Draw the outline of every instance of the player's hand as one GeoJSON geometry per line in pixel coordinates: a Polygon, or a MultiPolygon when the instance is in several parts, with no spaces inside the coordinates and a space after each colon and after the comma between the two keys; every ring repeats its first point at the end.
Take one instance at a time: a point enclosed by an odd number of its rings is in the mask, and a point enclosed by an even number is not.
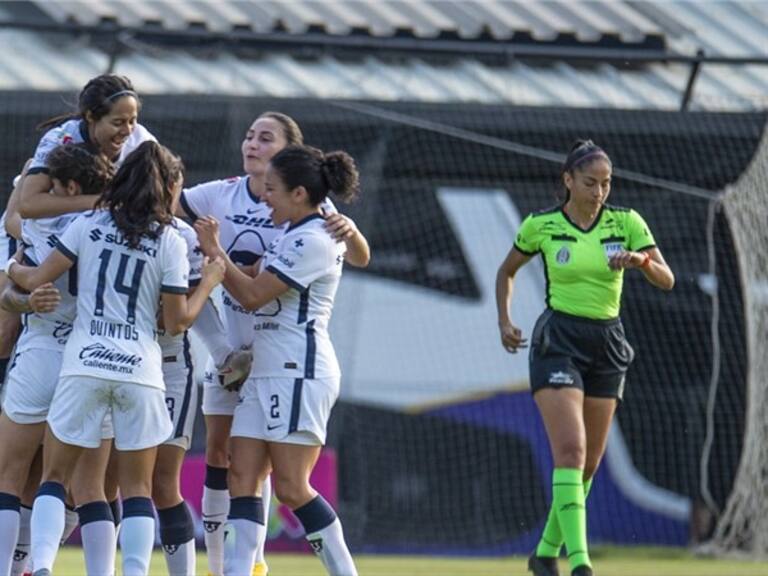
{"type": "Polygon", "coordinates": [[[46,283],[35,289],[29,296],[29,304],[34,313],[46,313],[54,311],[61,301],[61,296],[59,290],[51,283],[46,283]]]}
{"type": "Polygon", "coordinates": [[[219,221],[212,217],[207,216],[197,219],[194,224],[194,227],[198,237],[200,248],[206,256],[215,257],[223,252],[219,239],[219,221]]]}
{"type": "Polygon", "coordinates": [[[610,259],[608,263],[610,269],[616,271],[623,269],[639,268],[645,259],[643,255],[639,253],[630,251],[622,251],[613,255],[610,259]]]}
{"type": "Polygon", "coordinates": [[[522,331],[518,328],[509,322],[502,322],[499,326],[502,345],[508,353],[517,353],[519,348],[527,348],[527,339],[522,337],[522,331]]]}
{"type": "Polygon", "coordinates": [[[327,213],[323,215],[325,219],[325,228],[332,238],[338,242],[342,242],[354,236],[358,231],[356,226],[352,220],[339,213],[327,213]]]}
{"type": "Polygon", "coordinates": [[[225,260],[220,256],[211,260],[206,256],[203,261],[203,265],[201,274],[203,278],[215,285],[219,284],[223,281],[226,270],[225,260]]]}

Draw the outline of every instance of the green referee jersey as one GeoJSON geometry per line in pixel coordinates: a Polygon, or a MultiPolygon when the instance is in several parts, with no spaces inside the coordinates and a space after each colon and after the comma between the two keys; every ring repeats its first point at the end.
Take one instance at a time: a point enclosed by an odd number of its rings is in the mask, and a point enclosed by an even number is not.
{"type": "Polygon", "coordinates": [[[563,206],[531,214],[524,220],[518,232],[514,246],[521,253],[530,256],[540,253],[543,259],[547,286],[546,303],[549,308],[577,316],[594,319],[609,319],[619,316],[623,277],[623,270],[613,271],[608,266],[609,257],[622,250],[639,251],[655,247],[655,241],[643,218],[634,210],[605,204],[589,230],[582,230],[570,220],[563,210],[563,206]]]}

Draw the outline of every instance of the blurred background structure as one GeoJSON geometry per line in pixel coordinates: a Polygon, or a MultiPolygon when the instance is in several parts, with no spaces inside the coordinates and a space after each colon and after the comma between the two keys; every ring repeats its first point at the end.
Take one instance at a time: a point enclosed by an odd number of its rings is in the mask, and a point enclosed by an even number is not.
{"type": "MultiPolygon", "coordinates": [[[[350,150],[362,167],[363,201],[346,209],[372,242],[373,260],[366,271],[347,270],[332,326],[344,373],[342,397],[334,412],[323,485],[334,493],[351,546],[357,551],[489,554],[529,553],[547,516],[551,462],[543,428],[527,390],[527,359],[506,354],[498,343],[493,290],[494,275],[526,214],[556,202],[560,162],[574,138],[591,138],[609,152],[616,168],[612,203],[635,207],[648,221],[678,280],[672,294],[661,294],[631,273],[625,282],[624,321],[638,355],[589,507],[590,537],[599,542],[680,545],[713,538],[718,548],[767,553],[768,400],[766,396],[767,209],[768,7],[764,2],[419,0],[365,1],[35,1],[0,2],[0,180],[4,195],[39,137],[37,123],[72,107],[78,91],[91,77],[106,72],[128,75],[144,99],[140,121],[186,161],[188,185],[241,173],[240,142],[253,119],[265,110],[280,110],[297,119],[309,144],[350,150]]],[[[513,317],[528,334],[545,301],[541,268],[524,269],[517,284],[513,317]]],[[[275,542],[297,537],[290,518],[280,513],[270,528],[275,542]]]]}

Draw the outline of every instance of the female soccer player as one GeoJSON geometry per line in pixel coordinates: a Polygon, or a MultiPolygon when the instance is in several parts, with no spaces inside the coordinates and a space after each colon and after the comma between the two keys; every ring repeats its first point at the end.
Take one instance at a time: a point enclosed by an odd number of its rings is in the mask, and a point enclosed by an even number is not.
{"type": "Polygon", "coordinates": [[[129,79],[122,76],[106,74],[91,79],[82,89],[78,98],[78,112],[55,117],[42,124],[41,129],[48,129],[40,141],[22,183],[19,193],[11,196],[7,208],[8,217],[37,218],[55,216],[65,213],[78,212],[93,208],[96,198],[87,196],[60,197],[47,194],[53,188],[46,161],[49,153],[61,144],[72,143],[85,143],[109,159],[117,166],[142,142],[156,139],[149,131],[137,122],[140,105],[139,98],[129,79]]]}
{"type": "Polygon", "coordinates": [[[528,342],[508,317],[515,273],[538,252],[545,264],[547,281],[547,308],[538,320],[531,337],[530,376],[532,392],[546,428],[554,460],[553,502],[541,541],[529,560],[529,569],[537,576],[557,575],[557,558],[564,540],[573,576],[587,576],[593,574],[587,547],[585,499],[605,449],[609,428],[618,402],[622,398],[626,373],[635,353],[626,341],[619,315],[624,269],[638,269],[653,286],[669,291],[674,286],[674,276],[664,260],[646,223],[636,211],[606,204],[611,187],[612,164],[607,153],[590,141],[578,141],[569,152],[561,173],[567,196],[564,204],[528,216],[521,225],[515,243],[497,273],[496,294],[501,343],[508,352],[514,353],[528,342]]]}
{"type": "MultiPolygon", "coordinates": [[[[32,464],[43,438],[45,422],[58,380],[63,351],[75,317],[76,277],[71,274],[56,279],[56,285],[45,284],[27,296],[10,288],[3,293],[2,305],[16,312],[35,313],[26,315],[25,328],[17,344],[0,415],[0,502],[6,503],[2,514],[8,517],[0,531],[0,574],[6,574],[12,558],[18,570],[28,551],[28,516],[31,511],[28,507],[22,512],[19,501],[32,464]],[[19,531],[19,547],[15,548],[17,531],[19,531]]],[[[57,148],[49,154],[47,163],[53,183],[53,194],[59,196],[73,196],[78,194],[99,195],[114,176],[111,164],[100,155],[93,155],[82,145],[69,144],[57,148]]],[[[23,225],[24,261],[34,265],[44,260],[53,249],[51,239],[61,234],[77,215],[64,215],[56,218],[40,220],[25,220],[23,225]]],[[[77,464],[87,466],[91,478],[102,479],[88,484],[97,485],[103,499],[103,473],[106,466],[110,442],[106,442],[103,450],[91,452],[77,464]]],[[[91,535],[97,525],[83,526],[83,541],[87,552],[92,543],[91,535]]],[[[77,503],[89,505],[92,500],[87,498],[77,503]]],[[[29,496],[24,504],[31,505],[32,500],[29,496]]],[[[39,474],[33,480],[39,482],[39,474]]]]}
{"type": "MultiPolygon", "coordinates": [[[[285,226],[276,226],[272,220],[269,206],[264,201],[266,168],[271,158],[286,146],[303,144],[303,136],[298,125],[290,116],[277,112],[265,112],[258,117],[247,130],[241,149],[245,177],[208,182],[184,191],[181,198],[182,211],[178,214],[194,220],[201,216],[214,216],[220,223],[220,240],[232,262],[244,266],[253,265],[265,252],[267,247],[285,231],[285,226]]],[[[250,352],[239,352],[251,349],[254,322],[263,316],[240,305],[227,290],[223,292],[223,309],[228,329],[226,341],[219,343],[206,341],[212,359],[207,368],[204,383],[202,408],[206,423],[206,474],[202,505],[209,573],[213,576],[221,576],[223,569],[223,526],[229,510],[229,493],[227,487],[227,471],[229,464],[228,440],[234,411],[238,401],[238,392],[221,387],[217,377],[217,366],[222,366],[231,350],[236,352],[230,359],[244,364],[244,376],[248,373],[250,352]]],[[[356,266],[366,266],[370,257],[367,241],[351,220],[337,213],[329,201],[324,205],[329,233],[347,244],[346,260],[356,266]]],[[[217,331],[215,313],[207,306],[195,325],[209,336],[217,331]]],[[[261,548],[257,554],[254,576],[267,573],[261,548]]],[[[269,508],[269,482],[264,487],[264,500],[269,508]]]]}
{"type": "Polygon", "coordinates": [[[255,325],[251,374],[242,389],[232,425],[230,479],[231,498],[228,525],[234,544],[225,551],[225,575],[241,574],[253,563],[254,555],[266,536],[261,488],[271,464],[273,487],[280,501],[290,507],[302,523],[312,546],[332,576],[355,576],[357,572],[345,542],[340,524],[331,506],[313,490],[308,480],[325,441],[327,421],[339,391],[340,371],[327,329],[342,269],[346,245],[337,242],[325,231],[321,205],[331,190],[341,200],[351,200],[358,192],[358,174],[353,160],[343,151],[325,154],[314,148],[289,146],[272,157],[265,178],[265,199],[276,227],[288,223],[287,232],[269,247],[254,278],[238,270],[218,241],[218,222],[212,218],[200,218],[195,225],[202,249],[210,257],[225,259],[227,271],[223,285],[244,308],[261,314],[255,325]]]}
{"type": "Polygon", "coordinates": [[[77,316],[65,349],[60,378],[48,417],[43,480],[32,511],[32,562],[37,576],[50,574],[63,528],[65,485],[82,450],[100,445],[102,421],[107,413],[111,413],[116,446],[119,452],[119,476],[124,512],[120,541],[123,554],[123,575],[146,574],[154,538],[154,511],[150,500],[156,448],[172,434],[163,389],[161,352],[155,339],[156,319],[161,299],[165,330],[174,335],[183,332],[192,323],[213,288],[221,281],[224,269],[222,261],[207,263],[196,291],[187,300],[189,268],[185,243],[173,226],[172,204],[182,188],[181,162],[156,142],[144,142],[127,158],[97,206],[104,209],[79,216],[56,241],[56,249],[36,268],[9,263],[7,270],[9,278],[28,291],[60,276],[78,262],[77,316]]]}

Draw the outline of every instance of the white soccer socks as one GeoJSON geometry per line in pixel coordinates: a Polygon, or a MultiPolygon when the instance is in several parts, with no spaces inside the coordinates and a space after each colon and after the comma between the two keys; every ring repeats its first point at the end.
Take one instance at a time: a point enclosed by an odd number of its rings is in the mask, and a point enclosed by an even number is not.
{"type": "Polygon", "coordinates": [[[207,465],[202,501],[202,510],[205,542],[208,564],[208,571],[213,576],[222,576],[224,569],[224,527],[229,511],[230,501],[227,483],[227,469],[207,465]]]}
{"type": "Polygon", "coordinates": [[[160,539],[162,544],[168,570],[169,576],[195,576],[195,554],[194,523],[186,502],[182,501],[181,503],[173,507],[157,510],[159,522],[160,539]]]}
{"type": "Polygon", "coordinates": [[[9,574],[12,566],[14,555],[19,534],[20,516],[20,501],[19,497],[8,493],[0,492],[0,574],[9,574]]]}
{"type": "Polygon", "coordinates": [[[52,571],[53,566],[64,530],[65,520],[65,501],[66,493],[63,485],[56,482],[45,482],[39,487],[33,506],[31,518],[31,546],[32,564],[36,570],[46,569],[52,571]]]}
{"type": "MultiPolygon", "coordinates": [[[[123,518],[120,529],[120,545],[122,553],[123,576],[147,576],[154,542],[155,532],[154,508],[151,499],[144,497],[134,497],[123,500],[123,518]]],[[[36,562],[33,567],[38,568],[36,562]]]]}
{"type": "Polygon", "coordinates": [[[224,576],[250,576],[256,555],[256,550],[263,547],[266,536],[266,528],[264,524],[264,508],[262,498],[246,496],[233,498],[230,502],[230,510],[225,530],[225,553],[224,576]]]}
{"type": "Polygon", "coordinates": [[[78,507],[77,512],[81,529],[81,534],[87,574],[93,576],[112,576],[115,570],[116,540],[115,524],[109,504],[105,501],[94,501],[78,507]]]}
{"type": "Polygon", "coordinates": [[[342,527],[333,509],[322,496],[318,495],[312,501],[293,511],[304,527],[307,539],[316,555],[320,558],[330,576],[357,576],[357,571],[344,539],[342,527]]]}

